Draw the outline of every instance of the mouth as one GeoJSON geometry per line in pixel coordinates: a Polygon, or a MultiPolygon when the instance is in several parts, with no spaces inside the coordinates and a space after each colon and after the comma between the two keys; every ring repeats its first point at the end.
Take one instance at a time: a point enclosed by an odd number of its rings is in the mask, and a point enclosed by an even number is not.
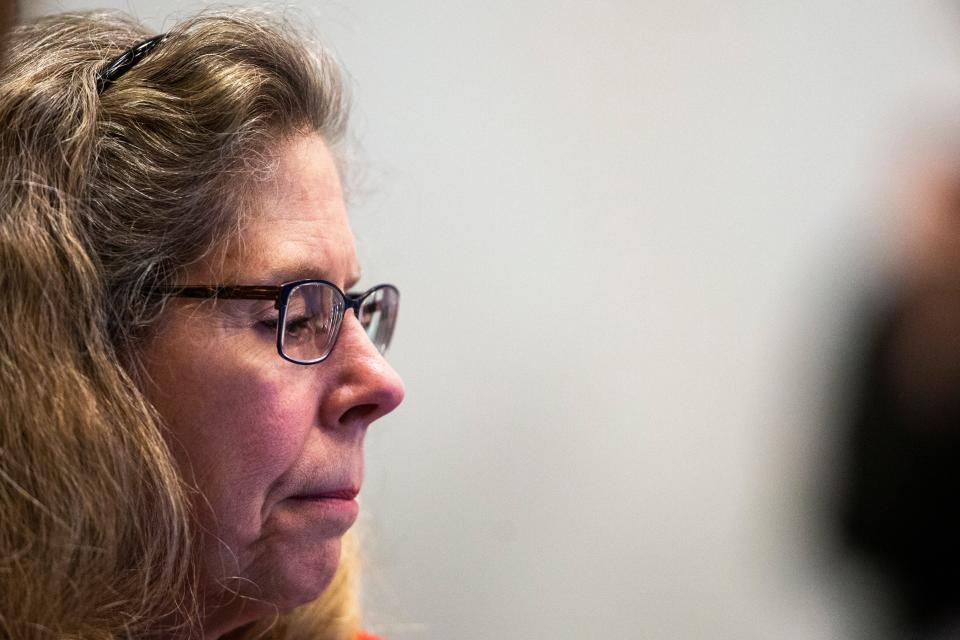
{"type": "Polygon", "coordinates": [[[359,489],[354,487],[344,487],[342,488],[326,491],[311,492],[292,496],[291,499],[298,500],[309,500],[313,501],[326,500],[338,500],[351,501],[355,499],[359,493],[359,489]]]}
{"type": "Polygon", "coordinates": [[[306,521],[322,527],[330,534],[341,535],[347,531],[354,523],[359,513],[359,505],[356,499],[360,489],[350,486],[346,486],[329,490],[322,488],[315,490],[311,488],[304,493],[291,496],[285,503],[306,517],[306,521]]]}

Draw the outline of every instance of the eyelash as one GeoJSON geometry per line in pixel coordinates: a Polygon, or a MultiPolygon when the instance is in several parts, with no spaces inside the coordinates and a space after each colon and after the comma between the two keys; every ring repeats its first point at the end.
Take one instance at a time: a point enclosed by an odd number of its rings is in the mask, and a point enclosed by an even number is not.
{"type": "MultiPolygon", "coordinates": [[[[268,330],[274,333],[276,332],[279,318],[269,318],[271,319],[262,320],[257,322],[257,326],[268,330]]],[[[287,321],[288,327],[294,327],[302,324],[307,321],[307,316],[293,317],[288,316],[287,321]]]]}

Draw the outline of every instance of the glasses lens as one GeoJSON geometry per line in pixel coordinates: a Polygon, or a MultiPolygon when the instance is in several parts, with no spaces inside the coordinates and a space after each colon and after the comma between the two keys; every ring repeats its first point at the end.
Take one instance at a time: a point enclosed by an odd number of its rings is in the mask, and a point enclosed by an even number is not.
{"type": "Polygon", "coordinates": [[[327,356],[333,348],[343,314],[343,299],[335,289],[322,283],[309,283],[298,286],[291,291],[287,303],[281,337],[281,347],[284,355],[292,360],[303,363],[315,362],[327,356]]]}
{"type": "Polygon", "coordinates": [[[399,299],[398,289],[390,285],[381,285],[370,291],[361,304],[360,308],[359,319],[367,334],[380,352],[384,353],[389,346],[396,321],[399,299]]]}

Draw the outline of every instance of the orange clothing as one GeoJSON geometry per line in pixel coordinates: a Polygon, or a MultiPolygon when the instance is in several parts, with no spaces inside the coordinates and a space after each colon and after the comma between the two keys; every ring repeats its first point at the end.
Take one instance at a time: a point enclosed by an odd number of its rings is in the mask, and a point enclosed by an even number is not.
{"type": "Polygon", "coordinates": [[[377,636],[372,635],[367,633],[363,631],[358,631],[355,637],[355,640],[383,640],[377,636]]]}

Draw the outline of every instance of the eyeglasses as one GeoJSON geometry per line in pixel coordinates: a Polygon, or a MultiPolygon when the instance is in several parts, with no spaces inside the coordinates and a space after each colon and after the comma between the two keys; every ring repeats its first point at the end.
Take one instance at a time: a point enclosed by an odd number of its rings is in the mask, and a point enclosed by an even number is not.
{"type": "Polygon", "coordinates": [[[267,326],[276,325],[276,342],[279,355],[290,362],[305,365],[319,363],[328,357],[334,348],[347,309],[351,309],[380,353],[384,353],[390,343],[396,321],[400,294],[394,285],[380,284],[360,293],[345,293],[334,284],[324,280],[309,279],[296,281],[277,286],[215,286],[199,285],[160,287],[156,293],[193,298],[206,298],[258,300],[272,300],[278,312],[277,318],[264,321],[267,326]]]}

